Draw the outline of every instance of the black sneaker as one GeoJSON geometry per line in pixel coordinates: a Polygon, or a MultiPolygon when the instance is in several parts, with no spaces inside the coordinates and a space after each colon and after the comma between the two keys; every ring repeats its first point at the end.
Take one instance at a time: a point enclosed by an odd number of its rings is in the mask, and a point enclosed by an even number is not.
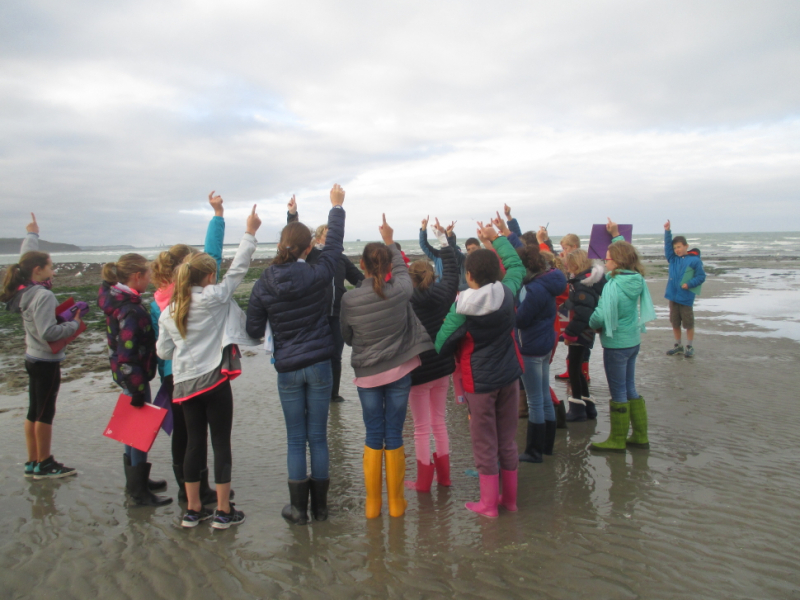
{"type": "Polygon", "coordinates": [[[37,461],[30,461],[25,463],[24,476],[31,479],[34,475],[34,470],[37,464],[37,461]]]}
{"type": "Polygon", "coordinates": [[[340,403],[340,402],[344,402],[345,400],[341,395],[337,395],[337,396],[331,398],[331,402],[340,403]]]}
{"type": "Polygon", "coordinates": [[[245,516],[243,512],[235,509],[234,503],[231,503],[231,510],[228,514],[219,510],[220,509],[215,510],[212,527],[218,529],[226,529],[233,525],[237,525],[245,521],[245,516]]]}
{"type": "Polygon", "coordinates": [[[51,455],[49,458],[44,461],[37,464],[34,469],[33,476],[34,480],[50,479],[61,478],[78,474],[75,468],[67,467],[61,463],[56,462],[51,455]]]}
{"type": "Polygon", "coordinates": [[[202,507],[200,511],[196,511],[189,509],[182,519],[181,525],[186,528],[194,528],[202,521],[206,520],[214,516],[214,513],[210,510],[204,507],[202,507]]]}

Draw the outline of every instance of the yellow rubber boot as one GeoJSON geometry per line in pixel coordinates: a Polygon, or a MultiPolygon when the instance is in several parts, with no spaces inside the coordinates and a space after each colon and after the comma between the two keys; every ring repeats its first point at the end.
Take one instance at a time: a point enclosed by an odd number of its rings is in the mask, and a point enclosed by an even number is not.
{"type": "Polygon", "coordinates": [[[385,450],[386,464],[386,470],[387,492],[390,516],[395,517],[399,517],[403,515],[407,506],[407,502],[404,497],[405,457],[403,446],[394,450],[385,450]]]}
{"type": "Polygon", "coordinates": [[[365,513],[367,519],[379,517],[381,513],[382,497],[382,461],[384,452],[383,449],[377,450],[364,446],[363,467],[365,480],[366,494],[366,508],[365,513]]]}

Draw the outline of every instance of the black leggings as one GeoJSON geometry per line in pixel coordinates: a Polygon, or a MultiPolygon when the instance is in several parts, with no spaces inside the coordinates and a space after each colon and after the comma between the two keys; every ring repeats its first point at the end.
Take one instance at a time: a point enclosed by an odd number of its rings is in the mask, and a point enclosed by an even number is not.
{"type": "Polygon", "coordinates": [[[570,384],[572,391],[572,397],[577,399],[581,397],[589,397],[589,392],[588,383],[582,371],[582,365],[584,361],[584,357],[585,347],[579,344],[572,344],[568,346],[568,371],[570,384]]]}
{"type": "Polygon", "coordinates": [[[188,434],[188,442],[184,463],[184,478],[187,483],[199,483],[201,471],[207,467],[207,432],[210,427],[212,445],[214,452],[215,482],[219,484],[229,483],[231,479],[232,458],[231,447],[231,435],[233,411],[233,400],[230,382],[226,381],[210,390],[181,403],[188,434]]]}
{"type": "Polygon", "coordinates": [[[33,422],[40,422],[45,424],[52,425],[55,413],[55,406],[61,379],[60,362],[35,361],[25,360],[25,367],[29,377],[29,409],[27,415],[27,420],[33,422]]]}

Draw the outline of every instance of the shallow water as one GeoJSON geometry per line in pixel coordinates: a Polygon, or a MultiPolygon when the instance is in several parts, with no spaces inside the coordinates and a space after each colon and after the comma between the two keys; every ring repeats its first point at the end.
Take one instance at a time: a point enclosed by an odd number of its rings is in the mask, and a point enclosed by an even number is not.
{"type": "MultiPolygon", "coordinates": [[[[382,517],[366,521],[361,466],[363,423],[354,387],[344,383],[345,404],[330,406],[329,439],[331,454],[331,519],[304,527],[288,525],[279,515],[287,499],[284,424],[276,392],[276,373],[262,355],[244,358],[244,375],[234,382],[234,478],[237,506],[247,513],[247,523],[225,532],[203,526],[187,531],[179,527],[180,509],[176,504],[157,510],[124,506],[121,446],[101,436],[116,397],[108,376],[64,383],[59,399],[54,445],[57,457],[80,469],[77,478],[37,483],[21,477],[25,396],[0,397],[0,467],[4,484],[0,491],[0,580],[4,598],[221,598],[498,598],[800,598],[800,561],[797,550],[800,480],[795,457],[800,419],[794,394],[800,345],[788,339],[736,337],[730,323],[705,324],[695,359],[667,358],[663,351],[671,345],[667,322],[662,316],[646,337],[638,364],[637,386],[649,404],[651,450],[604,456],[588,453],[588,442],[608,432],[607,395],[599,345],[592,357],[593,392],[599,402],[599,419],[558,431],[554,455],[539,465],[520,465],[519,511],[491,520],[465,511],[462,503],[478,498],[478,480],[464,474],[472,465],[466,408],[449,402],[447,415],[453,465],[453,488],[433,488],[431,495],[405,491],[410,506],[403,518],[382,517]]],[[[155,475],[168,478],[173,494],[168,437],[160,435],[151,454],[155,475]]],[[[721,281],[708,289],[708,299],[748,290],[741,281],[721,281]]],[[[405,431],[408,474],[414,476],[413,430],[409,413],[405,431]]],[[[565,353],[560,347],[551,375],[562,370],[565,353]]],[[[652,286],[654,299],[663,295],[663,281],[652,286]]],[[[565,397],[565,384],[555,383],[559,397],[565,397]]],[[[518,444],[524,442],[524,423],[520,422],[518,444]]]]}

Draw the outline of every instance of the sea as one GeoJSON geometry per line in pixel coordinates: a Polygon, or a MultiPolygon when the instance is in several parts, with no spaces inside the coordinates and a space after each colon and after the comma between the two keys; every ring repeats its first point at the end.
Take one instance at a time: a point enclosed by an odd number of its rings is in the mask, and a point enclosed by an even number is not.
{"type": "MultiPolygon", "coordinates": [[[[690,247],[699,248],[704,258],[763,257],[789,258],[800,258],[800,232],[771,232],[767,233],[747,232],[735,232],[733,233],[703,233],[685,234],[690,247]]],[[[86,264],[103,263],[113,261],[126,252],[136,252],[151,260],[168,247],[162,247],[128,248],[91,248],[77,252],[54,252],[50,253],[54,263],[82,263],[86,264]]],[[[633,236],[632,242],[646,259],[663,256],[663,234],[654,233],[633,236]]],[[[349,256],[359,256],[369,240],[344,242],[344,252],[349,256]]],[[[253,258],[270,258],[276,255],[276,243],[260,243],[253,258]]],[[[398,240],[406,254],[419,254],[418,240],[412,240],[398,240]]],[[[230,258],[234,256],[238,244],[225,244],[223,251],[223,258],[230,258]]],[[[0,265],[14,264],[19,257],[13,254],[0,255],[0,265]]],[[[581,236],[582,247],[587,248],[589,240],[588,236],[581,236]]],[[[562,235],[550,234],[557,247],[562,235]]]]}

